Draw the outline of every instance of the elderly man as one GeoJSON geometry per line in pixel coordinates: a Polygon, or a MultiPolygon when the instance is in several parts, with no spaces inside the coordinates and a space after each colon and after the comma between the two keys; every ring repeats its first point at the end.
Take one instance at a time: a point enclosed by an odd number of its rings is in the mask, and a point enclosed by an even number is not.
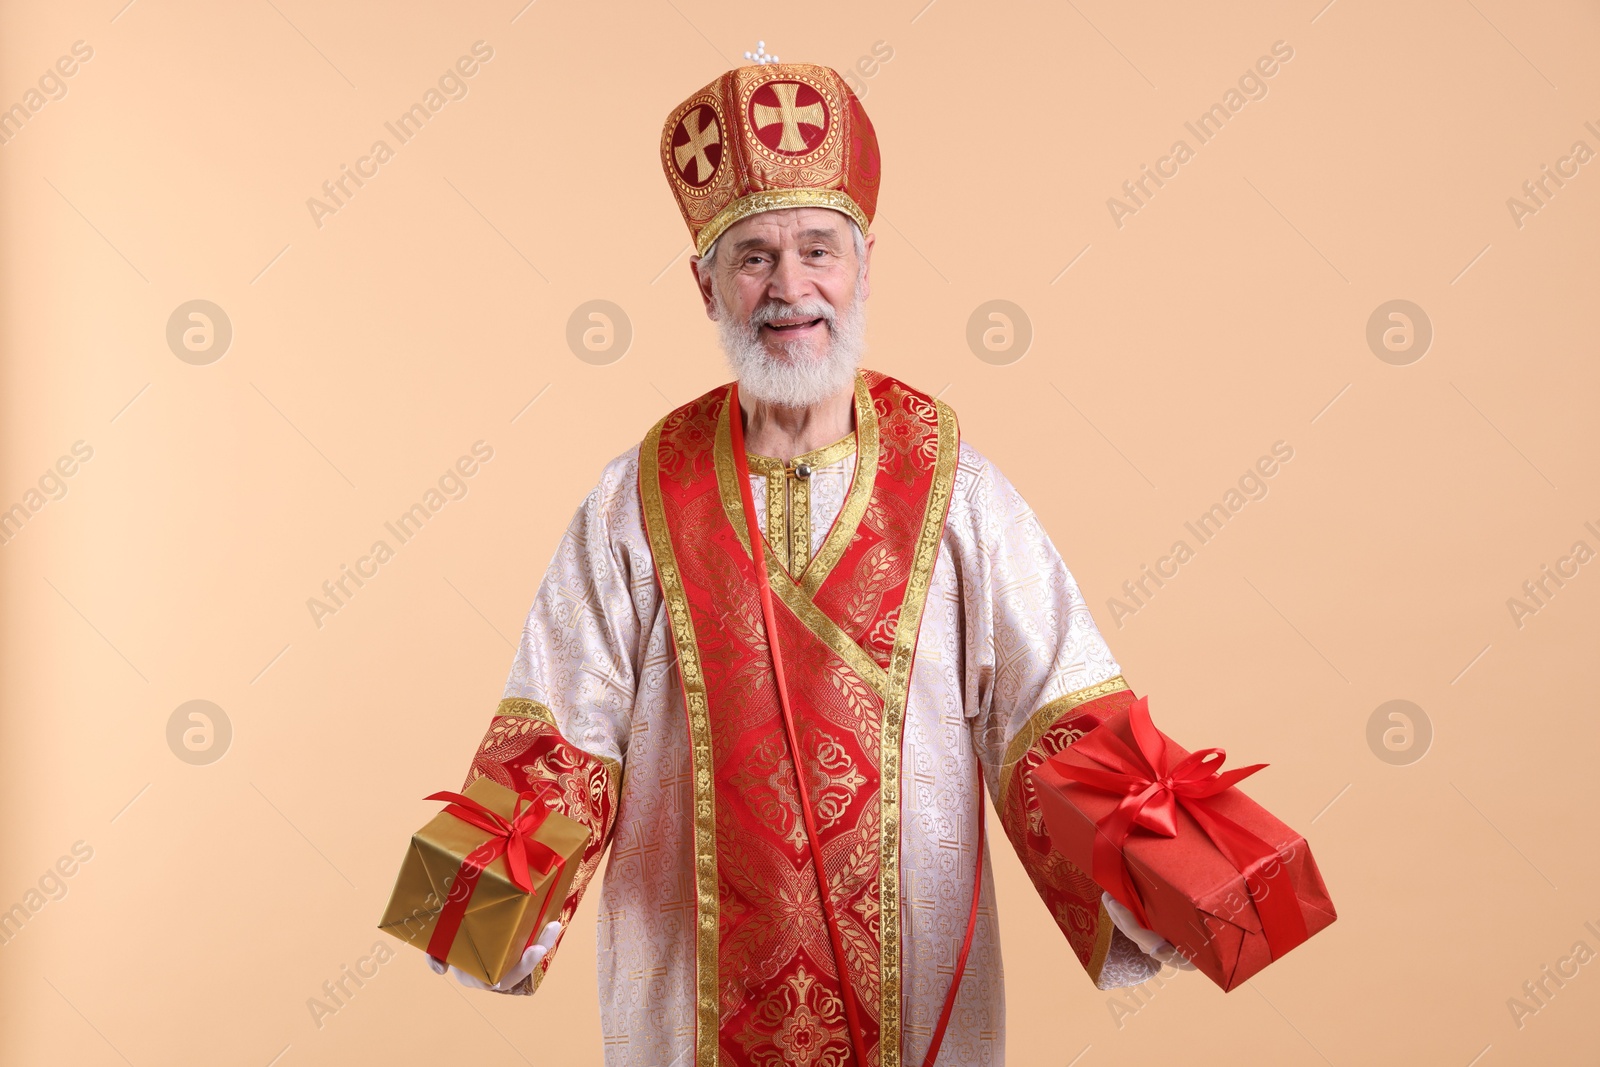
{"type": "Polygon", "coordinates": [[[883,374],[860,369],[880,164],[874,131],[860,103],[834,70],[806,64],[758,64],[729,71],[671,112],[660,142],[664,169],[696,245],[693,276],[736,378],[675,410],[610,465],[575,517],[534,599],[508,683],[471,770],[519,791],[541,778],[558,784],[564,812],[594,832],[563,908],[497,990],[530,994],[545,976],[561,933],[608,845],[612,853],[600,893],[599,980],[607,1064],[826,1067],[1004,1063],[1002,973],[981,795],[985,784],[1017,855],[1092,980],[1101,988],[1143,981],[1157,970],[1158,940],[1107,908],[1091,879],[1049,849],[1027,771],[1133,698],[1075,583],[1034,515],[993,464],[959,438],[954,412],[936,398],[883,374]]]}

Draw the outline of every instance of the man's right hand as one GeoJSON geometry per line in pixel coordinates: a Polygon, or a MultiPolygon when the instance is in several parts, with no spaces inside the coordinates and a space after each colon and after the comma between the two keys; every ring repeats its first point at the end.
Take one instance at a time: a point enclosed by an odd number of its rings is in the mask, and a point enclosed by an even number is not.
{"type": "Polygon", "coordinates": [[[560,922],[551,921],[536,940],[528,946],[519,962],[494,985],[490,985],[475,977],[430,956],[426,957],[429,967],[437,974],[444,974],[448,969],[464,986],[510,994],[535,968],[555,944],[563,928],[560,922]]]}

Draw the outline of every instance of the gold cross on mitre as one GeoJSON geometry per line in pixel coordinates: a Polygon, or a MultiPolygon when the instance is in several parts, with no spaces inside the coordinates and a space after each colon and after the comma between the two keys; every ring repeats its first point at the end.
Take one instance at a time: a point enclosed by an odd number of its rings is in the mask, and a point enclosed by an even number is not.
{"type": "Polygon", "coordinates": [[[714,115],[707,113],[705,124],[697,129],[694,123],[701,109],[685,114],[682,124],[690,139],[684,144],[673,148],[675,160],[680,171],[687,177],[687,165],[692,160],[696,164],[697,182],[705,183],[713,168],[706,150],[710,145],[720,144],[720,135],[714,115]]]}
{"type": "Polygon", "coordinates": [[[776,123],[782,122],[783,130],[778,149],[797,153],[805,150],[806,143],[800,132],[799,125],[803,122],[820,128],[826,121],[824,107],[817,101],[802,107],[797,106],[797,96],[800,84],[792,82],[777,82],[770,85],[779,102],[777,108],[756,103],[753,108],[754,122],[758,129],[763,129],[776,123]]]}

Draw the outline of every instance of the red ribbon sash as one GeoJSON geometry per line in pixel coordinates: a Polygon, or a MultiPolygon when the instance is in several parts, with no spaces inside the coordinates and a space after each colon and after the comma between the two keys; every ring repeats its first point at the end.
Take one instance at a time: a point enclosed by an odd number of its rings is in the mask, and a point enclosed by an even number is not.
{"type": "MultiPolygon", "coordinates": [[[[427,946],[427,953],[443,963],[447,958],[481,874],[502,854],[506,855],[509,878],[516,887],[526,893],[534,891],[529,869],[536,868],[543,874],[560,873],[566,862],[563,857],[533,836],[552,809],[545,806],[535,806],[536,794],[530,790],[519,794],[510,820],[457,792],[442,791],[431,794],[424,799],[450,801],[444,811],[492,835],[463,859],[427,946]]],[[[538,936],[550,907],[551,899],[546,897],[529,941],[538,936]]]]}
{"type": "Polygon", "coordinates": [[[1116,808],[1098,821],[1090,872],[1093,879],[1133,912],[1140,925],[1151,928],[1142,899],[1133,882],[1122,851],[1136,825],[1166,837],[1177,836],[1176,805],[1181,805],[1245,880],[1247,891],[1256,907],[1271,956],[1276,959],[1309,937],[1289,873],[1272,845],[1215,809],[1211,799],[1267,765],[1259,764],[1220,772],[1226,754],[1222,748],[1200,749],[1173,763],[1164,736],[1153,726],[1145,697],[1130,705],[1128,717],[1136,748],[1130,748],[1108,730],[1094,730],[1070,747],[1103,766],[1086,768],[1061,761],[1054,766],[1063,776],[1098,790],[1124,796],[1116,808]]]}

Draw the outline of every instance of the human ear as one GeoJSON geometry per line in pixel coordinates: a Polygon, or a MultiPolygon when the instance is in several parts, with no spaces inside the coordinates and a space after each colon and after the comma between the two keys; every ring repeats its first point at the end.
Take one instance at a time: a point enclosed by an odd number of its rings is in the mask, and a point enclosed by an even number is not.
{"type": "Polygon", "coordinates": [[[713,289],[714,278],[702,275],[698,268],[700,256],[691,256],[689,266],[697,288],[702,298],[706,314],[709,320],[716,321],[715,298],[713,289]]]}
{"type": "Polygon", "coordinates": [[[862,299],[870,296],[870,267],[873,248],[875,244],[875,233],[870,233],[865,237],[863,254],[864,260],[860,285],[862,299]]]}

